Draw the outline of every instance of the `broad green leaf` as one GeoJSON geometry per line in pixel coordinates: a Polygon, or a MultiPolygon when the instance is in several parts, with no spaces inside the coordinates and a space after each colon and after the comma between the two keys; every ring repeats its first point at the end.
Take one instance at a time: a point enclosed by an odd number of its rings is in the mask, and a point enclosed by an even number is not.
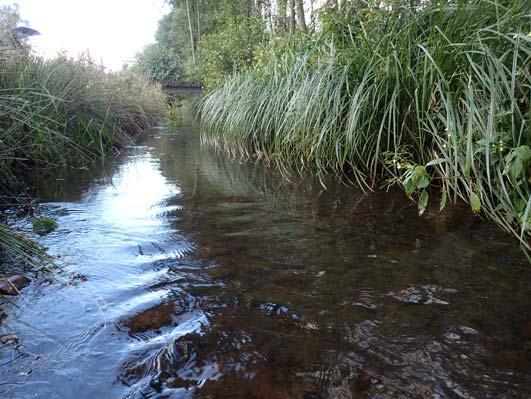
{"type": "Polygon", "coordinates": [[[426,173],[426,175],[420,175],[417,182],[417,188],[419,188],[419,189],[428,187],[429,183],[429,177],[426,173]]]}
{"type": "Polygon", "coordinates": [[[422,215],[425,211],[428,201],[429,196],[427,190],[423,190],[419,198],[419,202],[418,206],[419,212],[419,216],[423,216],[422,215]]]}
{"type": "Polygon", "coordinates": [[[416,187],[420,189],[426,188],[429,184],[429,176],[424,166],[416,166],[413,171],[412,176],[415,182],[416,187]]]}
{"type": "Polygon", "coordinates": [[[416,188],[416,186],[415,182],[411,177],[404,182],[404,186],[406,193],[406,194],[409,198],[414,192],[416,188]]]}
{"type": "Polygon", "coordinates": [[[402,183],[408,197],[412,196],[411,195],[414,191],[416,186],[413,180],[412,179],[412,173],[411,171],[407,171],[403,176],[404,179],[402,183]]]}
{"type": "Polygon", "coordinates": [[[481,208],[481,202],[479,197],[476,193],[472,192],[471,192],[470,196],[470,200],[471,208],[474,213],[476,213],[480,212],[481,208]]]}
{"type": "Polygon", "coordinates": [[[527,203],[524,199],[520,198],[518,198],[514,200],[514,206],[516,211],[519,212],[519,213],[524,211],[526,207],[527,203]]]}
{"type": "Polygon", "coordinates": [[[523,171],[523,163],[521,159],[520,158],[516,158],[512,163],[511,165],[510,172],[511,177],[514,179],[519,178],[523,171]]]}
{"type": "Polygon", "coordinates": [[[440,206],[439,211],[442,211],[444,208],[446,204],[447,198],[447,194],[446,189],[443,189],[441,195],[440,206]]]}
{"type": "Polygon", "coordinates": [[[529,146],[523,145],[514,150],[519,158],[524,162],[531,160],[531,149],[529,146]]]}
{"type": "Polygon", "coordinates": [[[447,159],[441,158],[437,158],[427,163],[426,166],[432,166],[442,164],[447,162],[447,159]]]}

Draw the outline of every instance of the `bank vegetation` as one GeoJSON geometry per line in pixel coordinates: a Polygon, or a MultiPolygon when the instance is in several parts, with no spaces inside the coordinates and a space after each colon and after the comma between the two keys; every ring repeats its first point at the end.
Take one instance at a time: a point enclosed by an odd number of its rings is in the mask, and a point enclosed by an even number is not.
{"type": "Polygon", "coordinates": [[[430,2],[344,2],[323,7],[317,27],[313,32],[274,37],[257,55],[255,66],[241,71],[208,94],[201,107],[204,138],[232,151],[265,159],[283,168],[311,169],[320,174],[334,173],[369,190],[392,184],[402,184],[407,196],[417,202],[421,215],[429,201],[438,201],[442,209],[448,202],[467,201],[474,212],[484,214],[516,237],[525,248],[530,249],[531,215],[531,172],[530,93],[531,21],[528,1],[473,0],[430,2]]]}
{"type": "MultiPolygon", "coordinates": [[[[74,59],[62,56],[47,60],[32,55],[30,48],[19,42],[14,45],[4,38],[0,56],[0,206],[4,208],[29,201],[25,193],[35,175],[41,175],[54,168],[75,167],[85,167],[94,160],[111,154],[129,140],[130,136],[160,121],[165,104],[165,99],[159,87],[151,83],[145,78],[129,72],[108,72],[88,57],[74,59]]],[[[0,249],[6,249],[32,260],[38,252],[32,243],[5,225],[0,223],[0,249]]],[[[3,7],[1,21],[16,24],[19,19],[14,8],[3,7]]],[[[2,32],[11,31],[10,26],[2,26],[2,32]]]]}

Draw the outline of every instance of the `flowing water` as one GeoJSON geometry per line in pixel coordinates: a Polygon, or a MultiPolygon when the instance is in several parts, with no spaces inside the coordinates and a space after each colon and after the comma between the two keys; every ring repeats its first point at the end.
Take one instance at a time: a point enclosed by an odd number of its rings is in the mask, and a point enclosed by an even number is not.
{"type": "Polygon", "coordinates": [[[112,162],[94,170],[59,174],[35,189],[42,202],[41,212],[58,220],[60,229],[40,239],[63,269],[35,280],[20,296],[2,305],[6,316],[0,327],[0,398],[305,398],[522,398],[531,396],[531,267],[511,237],[471,214],[466,207],[450,206],[443,212],[430,208],[422,218],[401,191],[364,193],[338,183],[327,182],[327,190],[311,177],[284,180],[267,165],[229,158],[200,145],[197,127],[188,112],[179,120],[176,128],[151,131],[112,162]]]}

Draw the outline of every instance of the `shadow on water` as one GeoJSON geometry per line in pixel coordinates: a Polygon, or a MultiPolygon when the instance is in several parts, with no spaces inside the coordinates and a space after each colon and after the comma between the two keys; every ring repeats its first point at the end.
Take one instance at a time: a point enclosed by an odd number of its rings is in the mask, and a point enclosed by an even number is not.
{"type": "Polygon", "coordinates": [[[528,397],[531,393],[531,275],[527,261],[513,240],[461,207],[449,207],[442,213],[430,208],[422,219],[400,191],[365,193],[330,181],[325,191],[316,179],[302,178],[286,183],[274,170],[249,162],[231,159],[200,146],[197,128],[189,113],[184,113],[174,129],[152,131],[111,164],[90,172],[78,172],[53,179],[36,188],[46,214],[58,219],[61,228],[40,240],[59,258],[63,269],[56,282],[35,284],[4,310],[7,316],[0,328],[0,390],[5,398],[74,398],[267,398],[528,397]]]}

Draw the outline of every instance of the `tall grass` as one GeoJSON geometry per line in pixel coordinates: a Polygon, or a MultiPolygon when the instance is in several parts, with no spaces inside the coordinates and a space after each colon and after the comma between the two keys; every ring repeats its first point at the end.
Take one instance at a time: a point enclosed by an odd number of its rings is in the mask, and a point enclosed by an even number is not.
{"type": "Polygon", "coordinates": [[[206,97],[201,108],[204,140],[213,140],[230,150],[255,154],[281,165],[295,165],[298,169],[312,168],[321,173],[338,173],[366,188],[373,188],[383,180],[403,184],[407,195],[417,200],[422,214],[434,187],[440,188],[441,207],[449,200],[454,202],[460,199],[469,202],[475,212],[482,211],[503,228],[517,237],[525,248],[530,249],[531,215],[531,165],[530,96],[531,20],[527,1],[475,1],[431,4],[420,8],[401,7],[387,8],[351,8],[324,21],[322,34],[304,49],[269,52],[259,67],[231,79],[206,97]]]}
{"type": "MultiPolygon", "coordinates": [[[[142,78],[126,72],[118,73],[107,73],[89,59],[83,58],[75,60],[63,57],[49,60],[10,53],[1,55],[0,66],[0,198],[12,199],[24,184],[24,175],[36,171],[40,172],[53,167],[86,164],[97,157],[105,156],[126,141],[130,135],[148,127],[158,121],[164,108],[164,97],[159,88],[150,84],[142,78]]],[[[0,248],[9,249],[16,254],[31,258],[35,255],[34,246],[7,227],[0,225],[0,248]]]]}

